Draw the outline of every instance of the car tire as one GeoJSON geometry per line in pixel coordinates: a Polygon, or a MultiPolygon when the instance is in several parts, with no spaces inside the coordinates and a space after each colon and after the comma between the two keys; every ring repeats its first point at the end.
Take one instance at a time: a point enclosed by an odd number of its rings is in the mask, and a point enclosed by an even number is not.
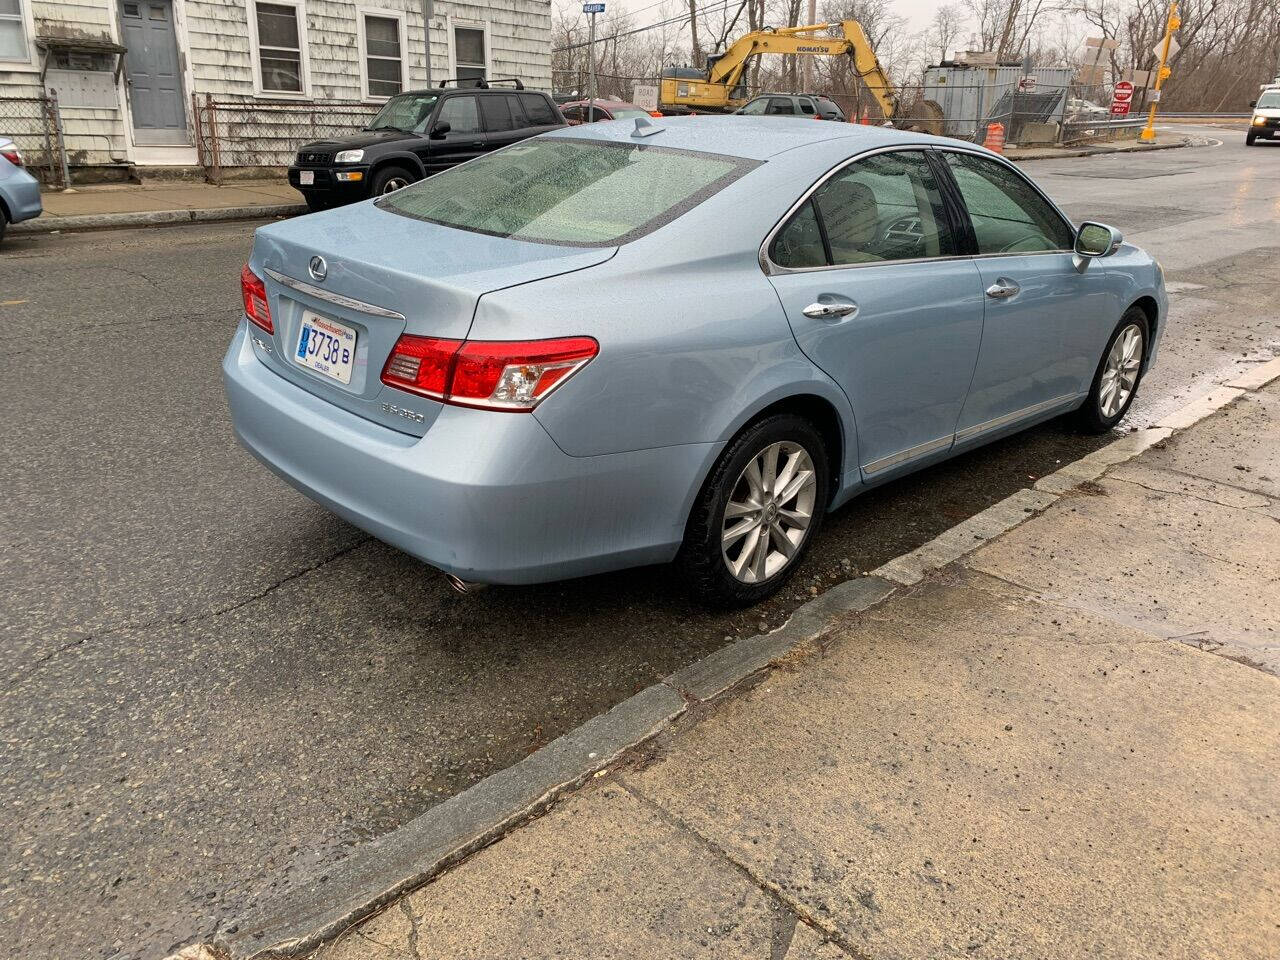
{"type": "Polygon", "coordinates": [[[1246,146],[1252,146],[1256,141],[1256,134],[1251,131],[1246,134],[1246,141],[1245,139],[1246,146]]]}
{"type": "Polygon", "coordinates": [[[829,498],[829,460],[821,435],[807,419],[791,414],[775,414],[749,425],[728,444],[704,483],[693,506],[675,566],[697,599],[716,606],[739,607],[757,603],[779,590],[796,570],[821,526],[829,498]],[[760,535],[762,524],[769,524],[762,546],[760,535]],[[768,474],[771,463],[773,467],[772,490],[768,474]],[[807,472],[809,479],[796,484],[807,472]]]}
{"type": "Polygon", "coordinates": [[[1137,393],[1150,340],[1150,326],[1146,313],[1136,305],[1126,311],[1110,337],[1098,365],[1087,400],[1077,413],[1078,424],[1085,432],[1100,434],[1110,431],[1124,418],[1137,393]]]}
{"type": "Polygon", "coordinates": [[[0,242],[2,242],[8,225],[8,216],[2,205],[0,205],[0,242]]]}
{"type": "Polygon", "coordinates": [[[389,166],[379,170],[372,179],[370,191],[371,196],[378,196],[395,191],[416,181],[418,177],[410,171],[402,167],[396,166],[389,166]]]}
{"type": "Polygon", "coordinates": [[[329,209],[331,205],[330,201],[326,198],[319,196],[308,194],[304,194],[304,200],[307,207],[310,212],[317,212],[329,209]]]}

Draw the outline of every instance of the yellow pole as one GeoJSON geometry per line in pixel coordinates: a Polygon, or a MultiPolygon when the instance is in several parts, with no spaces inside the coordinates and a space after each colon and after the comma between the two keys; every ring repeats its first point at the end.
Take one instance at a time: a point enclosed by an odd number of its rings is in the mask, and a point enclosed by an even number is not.
{"type": "Polygon", "coordinates": [[[1165,31],[1161,47],[1161,55],[1154,87],[1155,95],[1150,104],[1147,123],[1138,138],[1142,141],[1153,141],[1156,137],[1154,126],[1160,93],[1164,80],[1170,75],[1171,71],[1167,64],[1173,32],[1178,29],[1181,24],[1177,8],[1177,0],[1171,0],[1165,31]]]}

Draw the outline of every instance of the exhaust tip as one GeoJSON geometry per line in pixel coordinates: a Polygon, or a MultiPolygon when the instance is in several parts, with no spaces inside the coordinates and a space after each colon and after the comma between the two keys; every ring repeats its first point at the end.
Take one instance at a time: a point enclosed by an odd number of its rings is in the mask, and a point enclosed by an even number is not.
{"type": "Polygon", "coordinates": [[[449,585],[457,592],[461,594],[474,594],[480,592],[485,589],[488,585],[482,583],[465,581],[453,574],[446,573],[445,578],[449,585]]]}

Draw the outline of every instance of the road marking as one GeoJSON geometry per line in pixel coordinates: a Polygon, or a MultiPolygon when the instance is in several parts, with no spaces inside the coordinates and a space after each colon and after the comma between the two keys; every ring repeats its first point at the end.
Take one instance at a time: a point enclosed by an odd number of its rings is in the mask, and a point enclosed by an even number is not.
{"type": "Polygon", "coordinates": [[[0,301],[0,307],[15,306],[27,303],[29,302],[29,300],[21,299],[12,300],[0,301]]]}

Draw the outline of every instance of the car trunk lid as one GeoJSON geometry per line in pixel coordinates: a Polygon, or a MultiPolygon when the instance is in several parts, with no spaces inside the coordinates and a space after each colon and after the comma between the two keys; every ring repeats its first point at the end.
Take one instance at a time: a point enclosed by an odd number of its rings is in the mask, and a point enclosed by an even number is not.
{"type": "Polygon", "coordinates": [[[250,268],[265,281],[274,329],[272,335],[253,327],[259,358],[287,380],[343,408],[403,432],[424,435],[439,409],[437,402],[384,387],[379,376],[396,340],[404,333],[455,339],[467,337],[479,298],[485,293],[589,267],[609,259],[617,249],[570,247],[506,239],[407,218],[364,204],[298,218],[258,229],[250,268]],[[350,327],[355,333],[355,354],[349,383],[342,383],[301,365],[296,358],[305,314],[350,327]]]}

